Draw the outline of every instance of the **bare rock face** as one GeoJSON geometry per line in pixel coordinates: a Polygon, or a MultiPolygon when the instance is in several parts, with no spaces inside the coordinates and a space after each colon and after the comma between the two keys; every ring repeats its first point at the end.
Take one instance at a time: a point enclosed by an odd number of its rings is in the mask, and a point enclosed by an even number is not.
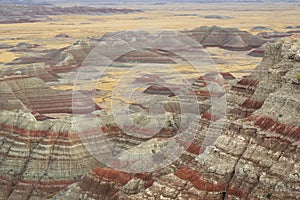
{"type": "Polygon", "coordinates": [[[233,28],[224,28],[215,26],[209,27],[203,26],[194,29],[189,32],[189,35],[197,41],[205,46],[210,47],[219,47],[231,50],[248,50],[252,48],[256,48],[262,45],[267,41],[261,37],[253,36],[251,33],[233,28]]]}
{"type": "Polygon", "coordinates": [[[62,33],[60,34],[58,34],[54,37],[57,38],[69,38],[70,36],[66,34],[62,33]]]}
{"type": "Polygon", "coordinates": [[[235,34],[232,35],[229,35],[224,42],[225,43],[220,46],[220,47],[225,49],[234,50],[238,50],[242,51],[245,50],[243,51],[249,50],[252,48],[248,46],[239,35],[235,34]]]}
{"type": "MultiPolygon", "coordinates": [[[[191,37],[201,44],[208,47],[213,46],[235,51],[245,51],[260,47],[263,49],[266,46],[263,46],[268,40],[258,36],[254,36],[246,31],[241,31],[237,29],[217,27],[200,27],[193,30],[179,34],[165,31],[159,32],[157,36],[155,36],[150,33],[143,31],[123,31],[115,33],[110,33],[106,34],[100,39],[83,39],[76,42],[72,45],[67,47],[55,50],[37,50],[38,45],[32,44],[26,44],[22,43],[10,49],[10,51],[17,51],[28,52],[26,54],[13,60],[13,61],[7,64],[12,65],[35,64],[44,63],[46,67],[45,69],[49,74],[56,75],[59,73],[64,73],[74,71],[80,67],[84,60],[94,48],[98,47],[99,48],[103,47],[103,51],[105,51],[105,47],[108,43],[107,38],[112,37],[116,38],[121,48],[120,51],[128,44],[132,45],[132,50],[123,54],[118,58],[113,60],[116,62],[141,63],[159,63],[174,64],[174,62],[182,59],[181,57],[169,50],[162,50],[161,46],[169,47],[172,46],[178,48],[176,49],[186,48],[186,40],[195,41],[188,38],[191,37]]],[[[259,53],[264,50],[257,49],[259,53]]],[[[119,52],[113,52],[116,54],[119,52]]]]}
{"type": "MultiPolygon", "coordinates": [[[[72,114],[72,91],[60,91],[52,89],[44,82],[40,78],[31,77],[20,75],[13,75],[11,76],[5,76],[2,78],[0,78],[0,89],[1,97],[0,106],[1,110],[9,110],[14,111],[24,109],[42,114],[65,113],[72,114]]],[[[86,105],[82,105],[83,112],[90,110],[91,112],[95,110],[99,110],[100,108],[87,98],[86,105]]],[[[84,98],[84,95],[81,96],[77,98],[84,98]]]]}
{"type": "Polygon", "coordinates": [[[220,72],[212,72],[205,74],[206,75],[200,77],[196,80],[194,81],[192,85],[193,89],[193,92],[197,95],[198,99],[203,100],[208,100],[212,97],[216,97],[224,95],[224,91],[220,91],[216,90],[210,91],[208,87],[209,82],[211,81],[221,85],[225,90],[229,90],[233,81],[235,81],[235,77],[232,74],[223,72],[219,73],[220,72]]]}
{"type": "MultiPolygon", "coordinates": [[[[215,127],[215,130],[219,129],[223,131],[210,150],[202,148],[202,143],[205,137],[206,131],[212,120],[204,116],[197,126],[197,133],[192,143],[186,151],[180,158],[167,167],[139,176],[102,168],[97,169],[92,171],[77,183],[71,186],[63,192],[56,196],[62,199],[141,199],[257,199],[298,199],[300,195],[300,181],[299,142],[300,138],[299,115],[300,102],[299,83],[296,76],[300,71],[300,65],[297,57],[300,47],[299,38],[295,37],[283,40],[269,47],[266,51],[264,59],[251,75],[242,79],[234,84],[227,96],[229,103],[229,112],[225,127],[215,127]],[[149,181],[149,184],[142,184],[149,181]]],[[[196,85],[204,83],[199,81],[196,85]]]]}
{"type": "Polygon", "coordinates": [[[270,43],[268,42],[259,47],[251,51],[248,55],[256,57],[264,57],[265,50],[267,49],[268,45],[270,45],[270,43]]]}
{"type": "MultiPolygon", "coordinates": [[[[0,153],[2,158],[0,164],[0,199],[38,199],[50,197],[69,185],[77,181],[91,169],[99,164],[86,150],[81,141],[78,135],[74,129],[70,118],[58,119],[55,120],[47,114],[63,115],[72,113],[72,91],[59,91],[52,89],[42,80],[38,78],[22,75],[22,71],[16,71],[14,75],[4,76],[0,78],[1,93],[0,108],[0,143],[1,141],[0,153]]],[[[87,98],[87,105],[82,105],[84,110],[91,105],[95,105],[91,100],[87,98]]],[[[85,96],[80,95],[79,99],[85,96]]]]}
{"type": "Polygon", "coordinates": [[[99,164],[86,150],[77,134],[72,127],[71,120],[49,120],[41,122],[36,121],[34,116],[29,113],[20,112],[16,113],[8,111],[1,111],[0,116],[0,138],[1,144],[0,153],[2,158],[0,164],[0,199],[44,199],[51,196],[67,186],[75,182],[79,179],[88,171],[99,164]]]}
{"type": "Polygon", "coordinates": [[[64,48],[42,52],[38,52],[30,54],[17,58],[10,63],[7,63],[13,65],[20,64],[24,64],[39,63],[43,62],[50,67],[53,72],[57,73],[61,72],[70,71],[70,69],[75,68],[81,65],[81,64],[86,57],[91,51],[91,50],[97,46],[93,41],[89,41],[85,39],[83,39],[76,42],[72,45],[64,48]]]}
{"type": "MultiPolygon", "coordinates": [[[[95,168],[86,176],[79,182],[78,186],[80,190],[88,192],[92,194],[92,198],[95,197],[99,199],[116,199],[118,198],[118,194],[122,188],[123,187],[132,179],[131,175],[123,172],[117,171],[111,169],[99,168],[95,168]],[[91,186],[96,184],[99,186],[97,187],[91,187],[91,186]]],[[[84,196],[84,193],[80,194],[84,196]]]]}
{"type": "Polygon", "coordinates": [[[273,38],[279,38],[288,37],[292,35],[292,33],[280,32],[261,32],[263,33],[259,33],[258,36],[268,39],[273,38]]]}
{"type": "Polygon", "coordinates": [[[87,56],[99,43],[99,42],[92,40],[83,39],[76,42],[72,45],[61,49],[48,50],[26,54],[16,59],[9,63],[6,63],[11,67],[0,69],[0,75],[4,76],[19,73],[23,75],[27,75],[30,77],[37,77],[50,84],[52,84],[61,80],[70,83],[66,79],[62,78],[67,75],[71,76],[71,73],[77,70],[81,65],[84,60],[87,56]]]}
{"type": "Polygon", "coordinates": [[[149,94],[163,95],[172,96],[176,95],[172,92],[172,90],[176,90],[177,89],[178,91],[178,85],[177,88],[175,88],[171,86],[171,88],[166,86],[158,85],[153,85],[149,87],[143,92],[149,94]]]}
{"type": "MultiPolygon", "coordinates": [[[[150,95],[160,95],[161,99],[140,105],[132,104],[130,108],[136,112],[122,114],[120,111],[117,116],[124,127],[117,124],[113,116],[97,116],[102,123],[100,128],[106,137],[105,142],[113,142],[118,150],[127,150],[117,154],[123,162],[129,156],[144,156],[156,154],[169,141],[175,137],[179,129],[186,129],[185,124],[197,117],[199,121],[195,122],[189,131],[196,133],[191,142],[176,138],[175,143],[184,146],[183,152],[178,159],[166,166],[147,173],[128,173],[105,167],[94,159],[84,146],[69,117],[62,119],[50,119],[49,114],[71,114],[71,91],[58,91],[50,88],[42,79],[30,76],[31,71],[14,68],[2,75],[0,79],[1,106],[0,119],[0,153],[4,159],[0,160],[0,199],[120,199],[231,199],[297,199],[300,195],[300,172],[299,153],[300,123],[299,81],[296,76],[300,73],[299,63],[300,39],[295,36],[270,45],[266,50],[264,59],[250,75],[237,81],[230,73],[209,73],[197,78],[191,88],[186,89],[177,85],[167,85],[157,76],[145,76],[135,81],[150,84],[146,92],[150,95]],[[212,112],[211,101],[215,98],[226,98],[229,104],[227,119],[212,112]],[[198,102],[192,106],[189,101],[179,103],[164,95],[173,96],[172,90],[184,96],[190,92],[196,95],[198,102]],[[222,89],[209,91],[208,82],[223,83],[228,95],[222,89]],[[128,134],[126,130],[138,133],[139,126],[143,128],[146,138],[128,134]],[[147,114],[154,103],[152,112],[159,120],[149,122],[147,114]],[[213,143],[214,132],[221,132],[213,143]],[[181,108],[187,107],[186,113],[181,113],[181,108]],[[152,136],[156,127],[162,128],[152,136]],[[136,121],[138,126],[126,122],[136,121]],[[205,143],[210,143],[214,145],[208,148],[205,143]],[[215,123],[225,121],[224,126],[215,123]]],[[[55,75],[80,65],[85,57],[96,44],[81,40],[70,47],[62,49],[52,54],[53,60],[46,60],[47,66],[42,66],[39,75],[47,78],[49,74],[55,75]]],[[[183,46],[182,37],[165,37],[175,34],[163,32],[153,42],[151,34],[143,32],[121,32],[116,34],[124,40],[115,43],[121,47],[126,45],[124,41],[130,40],[133,45],[143,45],[131,39],[137,35],[146,37],[153,47],[163,41],[166,45],[172,44],[177,48],[183,46]]],[[[167,51],[163,52],[155,48],[140,52],[130,52],[118,62],[141,61],[140,57],[148,58],[147,62],[154,61],[161,62],[159,55],[166,58],[175,56],[167,51]]],[[[91,91],[78,91],[78,98],[83,98],[86,103],[78,106],[77,114],[97,110],[97,106],[86,95],[91,91]]],[[[244,32],[232,34],[246,45],[252,36],[244,32]]],[[[205,42],[217,41],[218,30],[205,42]]],[[[85,133],[92,131],[91,127],[86,127],[85,133]]],[[[100,40],[100,48],[107,44],[100,40]]],[[[227,105],[216,105],[216,110],[227,105]]],[[[97,150],[103,149],[102,143],[97,150]]],[[[154,157],[157,161],[161,158],[154,157]]],[[[83,115],[88,119],[89,115],[83,115]]]]}
{"type": "Polygon", "coordinates": [[[162,55],[162,53],[157,50],[151,49],[147,50],[143,50],[137,51],[135,50],[128,53],[122,56],[118,59],[115,61],[120,62],[127,62],[147,63],[174,63],[174,62],[170,57],[169,59],[169,55],[162,55]]]}
{"type": "Polygon", "coordinates": [[[146,74],[139,78],[137,78],[135,82],[138,83],[147,84],[162,83],[165,81],[159,76],[158,75],[146,74]]]}
{"type": "Polygon", "coordinates": [[[251,30],[256,31],[265,31],[272,30],[272,28],[270,28],[263,26],[256,26],[251,29],[251,30]]]}
{"type": "Polygon", "coordinates": [[[0,71],[0,75],[3,76],[18,75],[22,75],[30,77],[37,77],[41,79],[46,82],[57,82],[59,77],[51,68],[44,63],[35,63],[24,66],[20,66],[16,65],[10,67],[2,68],[0,71]]]}
{"type": "Polygon", "coordinates": [[[134,175],[119,171],[110,169],[97,167],[90,171],[90,173],[78,182],[70,186],[66,189],[55,196],[54,198],[59,200],[66,199],[80,199],[78,198],[87,199],[89,198],[94,199],[118,199],[125,194],[130,195],[136,194],[148,188],[152,185],[154,181],[152,175],[142,174],[136,174],[134,175]]]}

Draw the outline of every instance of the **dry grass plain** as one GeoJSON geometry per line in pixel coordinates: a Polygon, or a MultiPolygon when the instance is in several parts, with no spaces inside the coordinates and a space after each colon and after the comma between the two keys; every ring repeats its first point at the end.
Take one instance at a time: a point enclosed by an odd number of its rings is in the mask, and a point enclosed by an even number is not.
{"type": "MultiPolygon", "coordinates": [[[[200,26],[210,26],[215,25],[227,27],[234,27],[252,32],[251,28],[255,26],[263,26],[271,28],[276,31],[286,31],[284,28],[289,25],[299,25],[298,20],[300,10],[300,6],[293,3],[280,3],[264,4],[260,3],[220,4],[211,3],[207,4],[186,4],[148,5],[144,4],[140,5],[125,4],[114,7],[137,8],[145,10],[145,13],[140,13],[98,16],[52,16],[53,21],[33,23],[11,24],[0,24],[0,43],[5,43],[14,45],[20,42],[38,43],[45,48],[59,48],[67,46],[71,44],[79,38],[90,37],[100,37],[107,32],[111,32],[134,29],[172,29],[181,30],[186,28],[191,29],[200,26]],[[202,17],[206,15],[219,15],[233,17],[230,19],[207,19],[202,17]],[[73,38],[65,39],[54,38],[54,36],[61,33],[69,34],[73,38]]],[[[5,63],[10,61],[17,57],[18,55],[0,50],[0,62],[5,63]]]]}
{"type": "MultiPolygon", "coordinates": [[[[298,19],[300,11],[300,5],[293,3],[243,3],[235,4],[231,3],[221,4],[212,3],[204,4],[187,4],[148,5],[146,4],[127,4],[109,5],[106,7],[129,8],[133,8],[144,9],[144,13],[123,14],[100,16],[50,16],[54,20],[34,23],[8,24],[0,24],[0,43],[5,43],[11,45],[15,45],[20,42],[27,42],[41,45],[42,49],[62,48],[70,45],[81,38],[94,37],[99,38],[105,33],[125,30],[140,29],[173,29],[177,30],[190,29],[201,26],[214,26],[233,27],[252,32],[254,34],[259,32],[250,30],[256,26],[264,26],[272,29],[275,31],[286,31],[285,26],[300,26],[298,19]],[[207,15],[218,15],[232,17],[228,19],[209,19],[202,17],[207,15]],[[68,34],[71,38],[55,38],[56,35],[61,33],[68,34]]],[[[237,72],[240,70],[251,70],[260,62],[261,58],[256,58],[247,56],[247,52],[235,52],[214,48],[208,48],[207,51],[215,60],[216,67],[221,71],[228,71],[239,77],[246,74],[237,72]]],[[[115,81],[119,79],[122,75],[122,70],[111,72],[112,79],[103,79],[103,82],[98,86],[100,90],[106,91],[108,93],[95,101],[102,103],[106,101],[110,97],[109,92],[113,91],[115,81]]],[[[11,61],[20,55],[15,53],[0,49],[0,67],[5,67],[1,63],[6,63],[11,61]]],[[[52,86],[56,89],[72,89],[72,85],[52,86]]],[[[184,71],[184,65],[178,71],[184,71]]],[[[103,5],[99,4],[95,6],[103,7],[103,5]]],[[[64,4],[61,6],[68,6],[64,4]]]]}
{"type": "MultiPolygon", "coordinates": [[[[249,30],[254,26],[266,26],[278,31],[284,31],[284,27],[288,25],[299,25],[298,19],[300,11],[300,7],[292,3],[285,3],[259,4],[255,3],[233,4],[218,4],[213,3],[209,4],[190,4],[184,5],[172,4],[156,6],[142,5],[138,6],[128,5],[121,5],[117,7],[130,7],[144,9],[144,13],[123,14],[117,15],[95,16],[54,16],[50,17],[55,21],[48,22],[13,24],[0,24],[1,38],[17,38],[27,40],[35,38],[48,38],[62,32],[78,38],[90,36],[99,36],[107,32],[111,32],[129,29],[158,28],[169,29],[176,29],[193,28],[206,25],[208,26],[215,25],[239,28],[243,30],[249,30]],[[207,19],[200,17],[206,15],[214,15],[231,16],[231,19],[207,19]]],[[[11,44],[17,41],[10,41],[11,44]]]]}

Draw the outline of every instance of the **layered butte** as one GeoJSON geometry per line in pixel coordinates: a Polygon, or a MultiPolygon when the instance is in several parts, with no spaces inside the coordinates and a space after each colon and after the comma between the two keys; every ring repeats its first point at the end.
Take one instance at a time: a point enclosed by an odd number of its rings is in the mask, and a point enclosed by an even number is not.
{"type": "MultiPolygon", "coordinates": [[[[78,90],[73,93],[69,90],[58,90],[48,85],[57,84],[81,65],[94,47],[98,46],[100,51],[96,55],[107,60],[111,59],[122,68],[129,63],[149,63],[153,65],[159,63],[174,65],[174,61],[181,61],[186,64],[186,60],[171,52],[180,49],[198,53],[203,50],[202,45],[243,50],[260,46],[267,41],[239,30],[202,27],[194,30],[187,35],[174,32],[162,32],[153,41],[153,35],[143,31],[108,34],[99,40],[77,42],[70,47],[61,49],[45,58],[44,65],[39,65],[40,73],[34,73],[29,67],[4,70],[0,78],[1,107],[0,118],[0,153],[2,158],[0,162],[0,199],[100,199],[216,199],[298,199],[300,195],[300,165],[299,161],[300,117],[300,82],[297,77],[300,72],[300,39],[296,35],[267,46],[264,59],[249,76],[237,79],[230,74],[212,72],[192,80],[193,84],[188,89],[176,82],[172,84],[165,83],[171,78],[168,74],[146,75],[134,77],[134,84],[143,84],[148,86],[139,93],[147,96],[148,101],[140,103],[129,102],[129,110],[116,109],[111,115],[101,111],[95,103],[92,94],[102,90],[78,90]],[[135,173],[129,170],[131,166],[137,168],[148,163],[147,157],[153,158],[154,164],[149,162],[154,170],[135,173]],[[176,151],[177,146],[181,147],[180,156],[164,166],[160,167],[168,153],[176,151]],[[108,154],[113,154],[113,162],[99,162],[91,155],[98,155],[97,159],[103,161],[108,154]],[[218,99],[227,99],[228,107],[220,103],[212,105],[218,99]],[[170,47],[175,48],[168,51],[159,50],[161,44],[166,48],[170,47]],[[196,103],[190,103],[189,95],[196,96],[196,103]],[[215,84],[224,86],[214,90],[210,89],[215,84]],[[185,134],[190,137],[177,137],[179,131],[185,134]],[[222,108],[228,111],[226,117],[221,115],[222,108]],[[110,45],[117,50],[112,52],[106,50],[110,45]],[[106,137],[96,137],[99,131],[106,137]],[[92,122],[97,122],[98,127],[93,127],[92,122]],[[140,131],[145,134],[141,138],[140,131]],[[191,37],[197,40],[198,44],[191,37]]],[[[97,64],[95,60],[91,59],[82,66],[86,75],[94,75],[100,68],[86,68],[97,64]]]]}
{"type": "Polygon", "coordinates": [[[227,95],[229,103],[228,116],[225,127],[213,127],[222,131],[210,150],[201,149],[208,126],[212,123],[209,119],[204,117],[196,127],[197,133],[193,142],[179,158],[171,164],[161,169],[156,170],[150,173],[138,174],[130,174],[107,168],[96,168],[82,179],[57,195],[57,199],[198,199],[298,199],[300,195],[300,178],[299,147],[300,131],[299,127],[300,89],[300,83],[296,76],[300,71],[300,64],[299,60],[300,46],[299,38],[295,36],[281,41],[268,47],[264,60],[250,75],[238,81],[231,88],[227,95]]]}
{"type": "Polygon", "coordinates": [[[0,152],[1,156],[0,169],[0,199],[44,199],[50,197],[69,185],[77,181],[88,171],[99,164],[86,150],[77,134],[74,130],[70,119],[60,120],[55,120],[37,121],[32,114],[20,112],[2,111],[0,114],[0,139],[1,145],[0,152]]]}
{"type": "Polygon", "coordinates": [[[14,75],[10,76],[3,76],[0,80],[0,91],[1,95],[0,106],[1,110],[21,110],[27,109],[33,113],[44,114],[60,114],[62,113],[71,114],[74,112],[82,113],[91,112],[96,110],[100,110],[99,106],[98,106],[90,99],[81,95],[77,97],[71,93],[73,91],[63,91],[55,90],[49,87],[45,82],[40,79],[36,77],[31,77],[19,75],[14,75]],[[81,98],[85,99],[85,104],[82,104],[78,110],[73,110],[72,107],[72,98],[81,98]]]}

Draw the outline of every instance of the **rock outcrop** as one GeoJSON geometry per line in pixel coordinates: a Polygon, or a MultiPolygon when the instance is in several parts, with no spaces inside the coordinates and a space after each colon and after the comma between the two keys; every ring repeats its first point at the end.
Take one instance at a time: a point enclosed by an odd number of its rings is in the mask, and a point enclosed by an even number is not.
{"type": "Polygon", "coordinates": [[[210,47],[218,47],[225,48],[231,50],[248,50],[252,48],[256,48],[266,43],[266,40],[260,37],[255,36],[248,32],[239,30],[240,29],[232,28],[224,28],[216,26],[209,27],[205,26],[202,26],[189,31],[189,35],[197,41],[205,46],[210,47]]]}
{"type": "MultiPolygon", "coordinates": [[[[71,114],[75,111],[72,108],[72,98],[77,98],[72,95],[72,91],[61,91],[52,89],[44,82],[40,79],[35,77],[31,77],[20,75],[13,75],[11,76],[5,76],[0,79],[0,91],[1,95],[0,104],[0,109],[3,110],[17,111],[18,110],[28,110],[32,112],[36,112],[40,114],[44,114],[63,113],[71,114]]],[[[99,106],[98,106],[86,97],[87,99],[85,105],[82,105],[82,111],[76,110],[75,112],[81,113],[85,113],[89,110],[91,112],[95,110],[100,110],[99,106]]],[[[80,98],[84,98],[83,94],[80,98]]]]}
{"type": "Polygon", "coordinates": [[[255,31],[269,31],[273,29],[271,28],[270,28],[263,26],[256,26],[254,27],[250,30],[255,31]]]}
{"type": "Polygon", "coordinates": [[[180,86],[174,85],[163,85],[155,84],[157,85],[153,85],[147,88],[144,92],[145,93],[149,94],[160,95],[175,96],[174,92],[179,90],[180,88],[180,86]]]}
{"type": "Polygon", "coordinates": [[[171,54],[173,56],[176,56],[170,53],[169,53],[170,55],[164,55],[165,54],[169,52],[159,52],[159,50],[150,49],[148,50],[140,50],[138,51],[134,50],[122,56],[115,61],[119,62],[123,62],[136,63],[134,62],[141,63],[174,63],[174,62],[170,57],[171,54]]]}
{"type": "Polygon", "coordinates": [[[36,77],[41,79],[46,82],[57,82],[60,77],[48,66],[44,63],[31,63],[33,64],[25,65],[26,66],[20,65],[22,66],[16,65],[0,69],[0,75],[1,77],[5,76],[18,75],[22,75],[30,77],[36,77]]]}
{"type": "MultiPolygon", "coordinates": [[[[300,83],[296,76],[300,73],[300,37],[294,36],[269,45],[266,49],[264,59],[250,75],[237,80],[229,73],[208,73],[194,81],[190,89],[164,83],[158,75],[154,76],[144,75],[134,83],[146,84],[148,88],[145,92],[152,96],[159,95],[160,99],[153,99],[143,104],[131,104],[129,113],[119,109],[114,115],[91,115],[92,111],[99,109],[90,97],[91,91],[77,91],[75,98],[83,98],[86,103],[72,107],[71,91],[59,91],[52,89],[40,78],[30,76],[30,70],[12,69],[13,76],[9,70],[0,77],[1,100],[0,105],[0,152],[2,159],[0,163],[0,199],[61,199],[65,200],[82,199],[142,199],[271,199],[300,199],[300,162],[299,158],[300,122],[300,83]],[[122,172],[119,168],[131,166],[136,167],[140,164],[149,164],[147,159],[142,163],[137,160],[149,157],[155,161],[153,171],[144,173],[122,172]],[[98,144],[96,134],[88,140],[98,145],[96,149],[90,148],[79,134],[89,135],[100,130],[106,138],[98,144]],[[163,168],[155,167],[163,162],[164,156],[176,150],[176,145],[180,145],[182,150],[179,156],[163,168]],[[103,157],[107,156],[106,149],[118,160],[106,163],[99,163],[90,153],[99,153],[103,157]],[[53,119],[49,114],[71,114],[71,110],[75,112],[74,118],[53,119]],[[190,141],[177,136],[185,130],[184,134],[195,133],[190,141]],[[226,99],[229,105],[222,104],[212,105],[216,99],[226,99]],[[196,103],[191,104],[187,97],[191,94],[197,96],[196,103]],[[219,113],[221,109],[229,110],[226,119],[219,113]],[[224,87],[209,91],[215,83],[224,87]],[[98,125],[96,129],[90,124],[95,117],[98,125]],[[77,118],[82,119],[80,130],[76,125],[77,118]],[[108,143],[113,144],[112,148],[104,149],[108,143]],[[185,97],[184,101],[178,103],[177,98],[185,97]],[[115,166],[119,170],[110,168],[103,164],[115,166]],[[173,95],[173,91],[180,91],[178,96],[173,95]],[[164,148],[169,144],[171,149],[164,148]]],[[[117,51],[106,55],[113,60],[114,55],[128,49],[128,43],[139,50],[151,46],[144,51],[131,51],[123,57],[119,57],[118,62],[140,62],[143,56],[151,63],[180,59],[169,51],[161,51],[159,45],[180,49],[191,46],[184,44],[191,42],[188,37],[179,35],[173,32],[161,32],[155,39],[150,33],[129,31],[105,35],[101,40],[92,42],[78,41],[73,46],[60,50],[60,54],[54,53],[54,60],[46,60],[42,69],[55,75],[80,66],[97,42],[102,52],[111,41],[103,40],[113,36],[119,40],[112,42],[117,51]]],[[[250,47],[253,35],[233,29],[224,31],[218,28],[201,28],[206,34],[191,35],[201,43],[233,46],[232,40],[240,42],[236,48],[250,47]],[[206,30],[214,32],[207,37],[206,30]]],[[[199,45],[196,52],[199,53],[203,46],[199,45]]]]}
{"type": "Polygon", "coordinates": [[[139,78],[137,78],[135,82],[138,83],[146,84],[161,83],[165,82],[161,77],[157,75],[147,74],[139,78]]]}
{"type": "Polygon", "coordinates": [[[266,48],[271,44],[268,42],[259,47],[251,51],[248,55],[256,57],[264,57],[264,55],[266,48]]]}
{"type": "Polygon", "coordinates": [[[47,73],[54,74],[63,73],[77,70],[90,52],[97,47],[106,44],[106,39],[112,37],[124,41],[117,45],[125,47],[127,42],[133,47],[132,51],[128,51],[119,57],[114,59],[115,62],[140,63],[152,63],[169,64],[182,59],[172,51],[164,50],[161,49],[162,46],[176,46],[177,49],[186,48],[185,44],[186,40],[190,37],[205,47],[217,47],[229,50],[238,51],[247,51],[255,48],[249,55],[252,56],[262,56],[267,43],[276,41],[271,38],[266,39],[263,34],[253,35],[248,32],[239,30],[234,28],[225,28],[213,26],[214,27],[202,27],[196,28],[190,31],[185,31],[180,34],[175,34],[169,31],[164,31],[156,33],[158,37],[148,32],[142,31],[123,31],[115,33],[111,33],[105,34],[101,39],[83,39],[76,42],[72,45],[64,48],[51,50],[41,50],[37,44],[31,44],[21,43],[8,49],[8,51],[24,52],[27,53],[15,59],[7,65],[20,65],[38,63],[45,63],[47,73]]]}
{"type": "Polygon", "coordinates": [[[51,82],[58,81],[61,73],[73,72],[77,70],[80,66],[89,53],[100,43],[96,41],[83,39],[76,42],[72,45],[64,48],[51,50],[47,50],[38,52],[34,52],[30,54],[26,54],[20,57],[15,59],[11,62],[6,64],[13,66],[14,67],[5,68],[0,70],[0,75],[8,75],[13,74],[17,71],[21,71],[23,73],[21,74],[37,77],[42,79],[47,82],[51,82]]]}
{"type": "Polygon", "coordinates": [[[264,32],[260,33],[257,35],[263,38],[270,39],[270,38],[274,39],[279,38],[288,37],[292,35],[291,33],[281,32],[264,32]]]}
{"type": "Polygon", "coordinates": [[[87,151],[83,145],[76,131],[72,127],[71,119],[59,120],[49,120],[41,122],[37,121],[31,113],[4,111],[0,111],[0,143],[1,141],[0,152],[1,157],[0,166],[0,199],[44,199],[49,198],[54,195],[67,186],[77,181],[90,170],[100,164],[87,151]]]}
{"type": "Polygon", "coordinates": [[[135,175],[102,168],[95,169],[77,183],[55,197],[62,199],[102,199],[106,197],[113,199],[250,199],[299,199],[300,193],[300,180],[299,143],[300,135],[299,118],[300,98],[299,94],[300,84],[296,76],[300,71],[300,64],[297,58],[300,47],[299,38],[294,37],[283,40],[269,47],[261,64],[248,76],[235,83],[227,96],[229,103],[229,111],[224,128],[215,126],[216,130],[221,129],[222,133],[217,139],[210,150],[201,148],[206,136],[206,132],[211,120],[204,117],[197,126],[197,134],[187,150],[180,158],[164,168],[142,176],[142,178],[135,175]],[[152,182],[145,187],[145,177],[152,182]]]}

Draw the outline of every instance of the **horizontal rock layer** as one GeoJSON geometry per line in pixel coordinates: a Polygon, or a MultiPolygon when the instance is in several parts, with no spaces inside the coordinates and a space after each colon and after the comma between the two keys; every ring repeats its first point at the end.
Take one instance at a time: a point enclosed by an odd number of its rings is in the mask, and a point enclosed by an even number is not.
{"type": "MultiPolygon", "coordinates": [[[[298,199],[300,195],[300,184],[299,139],[300,135],[299,128],[299,110],[300,106],[299,97],[299,82],[296,77],[300,70],[299,62],[295,58],[300,47],[299,43],[293,37],[274,44],[268,49],[264,59],[251,75],[240,80],[233,86],[228,95],[229,109],[228,118],[224,127],[214,126],[215,130],[221,130],[222,134],[217,139],[212,148],[206,151],[200,147],[208,136],[206,132],[211,123],[209,114],[205,113],[196,128],[197,133],[189,149],[170,165],[155,171],[150,174],[154,181],[149,187],[142,187],[140,179],[136,178],[134,174],[124,174],[117,172],[127,180],[119,181],[113,171],[109,176],[115,186],[108,186],[107,173],[101,173],[107,169],[100,169],[100,177],[93,171],[77,183],[61,194],[60,199],[80,198],[85,199],[103,199],[105,194],[111,194],[107,191],[99,194],[97,188],[108,188],[114,194],[112,199],[235,199],[298,199]],[[82,187],[87,179],[93,180],[90,187],[82,187]]],[[[197,85],[205,83],[200,81],[197,85]]]]}
{"type": "Polygon", "coordinates": [[[1,92],[0,108],[3,110],[14,110],[27,109],[31,111],[36,112],[40,114],[61,113],[67,113],[72,114],[73,112],[80,113],[85,113],[100,109],[92,100],[82,94],[72,94],[72,91],[63,91],[51,89],[45,82],[38,78],[19,75],[13,75],[11,76],[5,76],[2,78],[0,78],[0,94],[1,92]],[[72,110],[72,98],[82,98],[85,104],[77,108],[80,110],[72,110]]]}
{"type": "Polygon", "coordinates": [[[43,122],[39,122],[35,120],[34,116],[29,113],[15,113],[3,110],[0,114],[0,143],[1,141],[0,153],[2,158],[0,162],[0,199],[38,199],[50,197],[62,189],[78,180],[88,171],[99,164],[86,150],[79,137],[75,132],[72,126],[71,120],[48,120],[43,122]]]}
{"type": "MultiPolygon", "coordinates": [[[[269,47],[261,64],[248,76],[236,82],[230,74],[209,73],[195,81],[190,91],[197,95],[199,103],[193,105],[201,107],[201,118],[190,110],[186,113],[181,113],[179,107],[189,103],[178,105],[167,96],[164,102],[151,102],[165,108],[167,114],[157,113],[158,123],[147,123],[148,105],[132,104],[131,111],[136,110],[140,112],[130,114],[119,112],[117,116],[123,126],[117,124],[112,116],[100,116],[101,126],[96,129],[89,127],[89,117],[96,117],[92,115],[84,116],[85,121],[81,122],[82,133],[87,135],[102,130],[106,138],[99,143],[98,154],[105,156],[104,142],[113,142],[116,147],[113,151],[120,159],[130,155],[160,155],[156,153],[181,130],[180,123],[194,122],[188,131],[196,134],[191,142],[177,137],[174,142],[184,147],[182,154],[171,164],[148,173],[130,174],[101,166],[86,150],[68,118],[61,120],[47,119],[41,122],[29,112],[47,114],[54,110],[59,113],[70,106],[66,93],[50,89],[41,79],[18,75],[1,77],[3,102],[2,110],[12,110],[16,112],[2,111],[0,118],[1,153],[4,158],[0,164],[1,198],[24,199],[46,198],[65,199],[210,199],[261,199],[265,198],[284,199],[296,199],[300,196],[299,179],[300,167],[299,158],[299,93],[299,53],[300,45],[296,37],[281,41],[269,47]],[[216,112],[227,105],[220,105],[210,108],[211,99],[226,98],[229,104],[227,119],[223,119],[216,112]],[[223,89],[209,93],[208,82],[221,84],[230,92],[225,96],[223,89]],[[126,130],[137,132],[143,130],[144,138],[126,132],[126,130]],[[153,132],[159,123],[163,124],[161,129],[153,136],[153,132]],[[27,114],[13,109],[29,109],[27,114]],[[137,124],[126,123],[135,119],[137,124]],[[63,103],[58,103],[57,99],[63,100],[63,103]],[[135,125],[146,125],[141,128],[135,125]]],[[[52,67],[61,70],[61,66],[75,66],[83,61],[83,56],[89,53],[91,46],[81,40],[68,49],[63,50],[63,56],[57,58],[52,67]]],[[[147,33],[139,32],[121,32],[116,35],[123,40],[113,43],[127,49],[126,36],[143,34],[149,38],[153,37],[147,33]]],[[[247,46],[252,35],[234,30],[247,46]]],[[[154,46],[161,42],[169,43],[175,40],[163,40],[168,33],[163,33],[151,44],[154,46]]],[[[184,47],[181,37],[176,37],[175,46],[184,47]]],[[[115,165],[133,164],[125,159],[116,161],[115,165]]],[[[128,53],[123,59],[133,61],[135,57],[128,53]]],[[[78,94],[89,96],[89,91],[78,91],[78,94]]],[[[154,88],[156,92],[164,91],[170,92],[165,88],[154,88]]],[[[146,81],[159,79],[159,77],[146,77],[146,81]]],[[[102,48],[110,43],[101,41],[102,48]]],[[[90,141],[95,141],[95,137],[90,137],[90,141]]],[[[139,45],[133,41],[130,45],[139,45]]],[[[107,55],[113,59],[115,55],[107,55]]],[[[89,102],[87,105],[96,106],[89,102]]],[[[88,108],[83,104],[82,109],[88,108]]],[[[92,101],[87,97],[87,102],[92,101]]]]}

